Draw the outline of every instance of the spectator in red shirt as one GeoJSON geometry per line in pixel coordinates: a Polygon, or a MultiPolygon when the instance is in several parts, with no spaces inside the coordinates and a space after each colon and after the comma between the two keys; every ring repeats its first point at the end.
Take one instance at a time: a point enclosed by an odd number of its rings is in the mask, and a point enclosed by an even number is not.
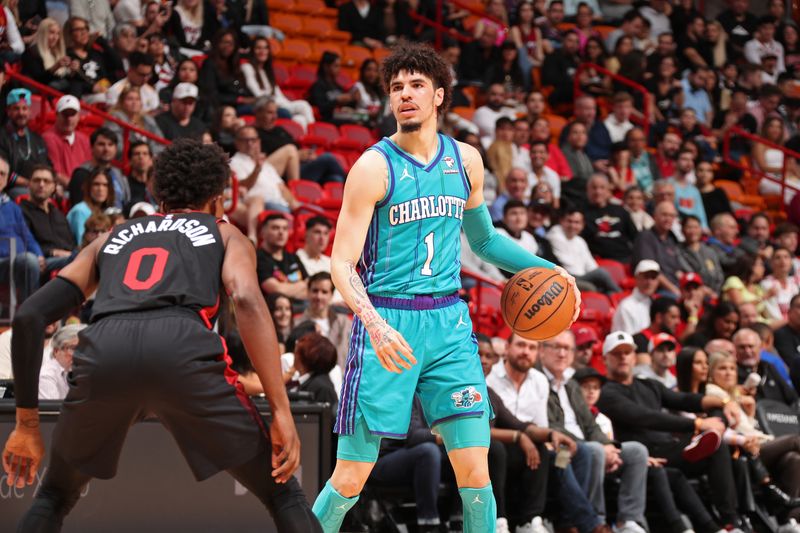
{"type": "Polygon", "coordinates": [[[84,162],[90,159],[92,154],[88,137],[80,131],[76,131],[80,118],[80,101],[72,95],[63,95],[56,104],[56,120],[54,125],[42,135],[59,184],[65,187],[69,184],[71,173],[84,162]]]}

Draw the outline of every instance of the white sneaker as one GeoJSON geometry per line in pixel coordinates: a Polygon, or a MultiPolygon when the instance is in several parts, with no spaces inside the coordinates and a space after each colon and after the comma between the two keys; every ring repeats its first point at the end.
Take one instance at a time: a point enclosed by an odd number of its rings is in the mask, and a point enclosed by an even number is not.
{"type": "Polygon", "coordinates": [[[734,528],[730,530],[727,530],[723,528],[724,529],[720,529],[717,533],[745,533],[744,531],[738,528],[734,528]]]}
{"type": "Polygon", "coordinates": [[[616,533],[647,533],[639,524],[631,520],[629,520],[624,522],[620,527],[615,524],[612,526],[612,530],[616,533]]]}
{"type": "Polygon", "coordinates": [[[510,533],[507,520],[508,519],[500,517],[496,519],[496,528],[495,533],[510,533]]]}
{"type": "Polygon", "coordinates": [[[779,526],[777,533],[800,533],[800,525],[793,517],[785,524],[779,526]]]}
{"type": "Polygon", "coordinates": [[[516,527],[515,533],[549,533],[549,530],[544,526],[542,518],[537,516],[533,518],[531,522],[516,527]]]}

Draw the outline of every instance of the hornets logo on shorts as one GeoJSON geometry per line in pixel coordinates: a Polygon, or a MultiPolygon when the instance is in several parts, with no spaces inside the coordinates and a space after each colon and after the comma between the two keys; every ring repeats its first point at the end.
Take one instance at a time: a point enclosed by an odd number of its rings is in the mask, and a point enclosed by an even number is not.
{"type": "Polygon", "coordinates": [[[455,407],[467,409],[482,401],[482,396],[472,385],[462,390],[453,393],[451,397],[454,403],[455,407]]]}

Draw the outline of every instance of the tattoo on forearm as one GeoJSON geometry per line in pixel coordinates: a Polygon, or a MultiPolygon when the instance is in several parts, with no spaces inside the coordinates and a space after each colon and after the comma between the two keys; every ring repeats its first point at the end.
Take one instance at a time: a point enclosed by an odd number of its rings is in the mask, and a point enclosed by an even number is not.
{"type": "Polygon", "coordinates": [[[388,325],[378,313],[370,301],[366,290],[353,262],[347,261],[345,264],[347,269],[349,286],[352,290],[351,297],[353,311],[361,320],[371,337],[376,346],[391,342],[391,337],[385,329],[388,325]]]}

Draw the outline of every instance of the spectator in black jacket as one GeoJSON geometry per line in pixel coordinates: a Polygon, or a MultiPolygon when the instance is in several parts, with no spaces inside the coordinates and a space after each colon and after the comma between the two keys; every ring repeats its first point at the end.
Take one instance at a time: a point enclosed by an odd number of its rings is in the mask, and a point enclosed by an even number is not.
{"type": "Polygon", "coordinates": [[[73,16],[68,19],[64,25],[64,37],[68,56],[74,60],[69,67],[74,73],[69,93],[90,103],[105,101],[105,93],[113,81],[110,77],[105,58],[102,39],[92,40],[90,35],[89,22],[82,18],[73,16]]]}
{"type": "Polygon", "coordinates": [[[71,57],[67,56],[61,26],[55,19],[45,18],[40,22],[36,33],[33,37],[33,42],[22,55],[21,62],[22,74],[62,92],[66,92],[70,89],[71,78],[74,74],[71,57]]]}
{"type": "Polygon", "coordinates": [[[72,260],[76,247],[75,241],[65,216],[52,201],[56,188],[55,174],[50,166],[34,166],[31,170],[30,177],[30,195],[28,199],[24,199],[20,204],[25,221],[42,250],[45,260],[45,274],[64,267],[72,260]]]}
{"type": "Polygon", "coordinates": [[[309,89],[308,101],[312,105],[317,107],[323,120],[334,123],[334,111],[338,108],[344,106],[355,107],[359,100],[359,92],[354,90],[346,91],[337,80],[341,67],[341,59],[339,55],[333,52],[325,51],[322,55],[317,72],[317,79],[309,89]]]}
{"type": "Polygon", "coordinates": [[[800,360],[800,294],[792,297],[787,315],[787,324],[776,330],[774,336],[774,345],[779,354],[790,368],[796,361],[800,360]]]}
{"type": "Polygon", "coordinates": [[[608,177],[603,174],[594,174],[587,184],[586,191],[588,202],[585,211],[585,227],[582,233],[593,255],[626,263],[630,263],[633,247],[633,243],[638,232],[629,214],[622,206],[609,203],[611,196],[611,187],[608,177]]]}
{"type": "Polygon", "coordinates": [[[246,86],[240,65],[239,45],[236,33],[232,28],[219,31],[215,34],[210,51],[200,70],[198,84],[203,94],[207,96],[214,106],[223,105],[235,106],[240,114],[249,114],[254,98],[246,86]]]}
{"type": "Polygon", "coordinates": [[[208,45],[218,26],[214,18],[215,13],[208,0],[178,0],[175,4],[165,28],[166,33],[176,41],[179,46],[200,51],[207,49],[208,45]]]}
{"type": "Polygon", "coordinates": [[[290,382],[288,386],[289,391],[296,390],[312,393],[316,402],[321,402],[330,404],[333,413],[336,413],[338,402],[338,396],[328,373],[336,366],[337,358],[336,347],[325,337],[315,332],[304,334],[296,343],[294,350],[294,366],[297,377],[296,383],[290,382]]]}
{"type": "Polygon", "coordinates": [[[329,181],[344,182],[345,172],[335,157],[329,153],[316,154],[314,150],[307,148],[300,148],[290,134],[283,128],[275,123],[278,117],[278,105],[272,97],[259,97],[253,105],[255,114],[255,124],[261,143],[262,151],[267,155],[267,159],[284,179],[291,180],[300,178],[317,182],[321,184],[329,181]]]}
{"type": "Polygon", "coordinates": [[[742,328],[733,335],[733,341],[736,351],[738,382],[742,385],[749,375],[754,372],[760,376],[760,382],[757,387],[755,396],[757,400],[766,399],[778,401],[790,406],[795,404],[798,399],[798,394],[780,375],[776,368],[772,364],[761,360],[760,354],[761,346],[761,340],[757,332],[748,328],[742,328]]]}
{"type": "Polygon", "coordinates": [[[384,24],[384,2],[371,2],[367,0],[352,0],[339,6],[338,17],[338,30],[350,32],[352,36],[352,42],[370,48],[382,48],[385,37],[384,24]]]}
{"type": "MultiPolygon", "coordinates": [[[[711,496],[724,524],[740,525],[741,520],[737,512],[737,502],[730,460],[730,451],[720,436],[725,429],[725,423],[717,416],[692,418],[669,413],[665,409],[695,413],[699,413],[722,409],[726,417],[734,411],[734,406],[725,404],[720,398],[672,391],[655,380],[634,378],[635,344],[631,336],[623,332],[616,331],[609,334],[604,341],[603,349],[609,380],[604,386],[597,406],[612,422],[616,439],[624,441],[639,441],[647,446],[652,457],[666,458],[666,466],[678,468],[688,475],[707,475],[714,489],[711,496]],[[694,431],[701,431],[701,439],[693,440],[694,431]],[[715,452],[714,443],[720,443],[715,452]]],[[[696,531],[716,531],[720,528],[713,523],[693,524],[696,531]]]]}
{"type": "Polygon", "coordinates": [[[48,155],[46,146],[41,136],[28,128],[30,115],[31,93],[28,89],[19,88],[10,90],[6,98],[6,114],[8,119],[4,127],[0,132],[0,155],[9,162],[10,170],[8,191],[12,197],[26,192],[32,168],[36,165],[51,165],[48,155]]]}
{"type": "Polygon", "coordinates": [[[574,79],[580,59],[579,54],[580,45],[578,35],[573,31],[569,31],[564,34],[561,48],[547,55],[542,66],[541,76],[543,85],[552,86],[556,89],[550,94],[549,101],[551,105],[570,103],[573,101],[574,79]]]}

